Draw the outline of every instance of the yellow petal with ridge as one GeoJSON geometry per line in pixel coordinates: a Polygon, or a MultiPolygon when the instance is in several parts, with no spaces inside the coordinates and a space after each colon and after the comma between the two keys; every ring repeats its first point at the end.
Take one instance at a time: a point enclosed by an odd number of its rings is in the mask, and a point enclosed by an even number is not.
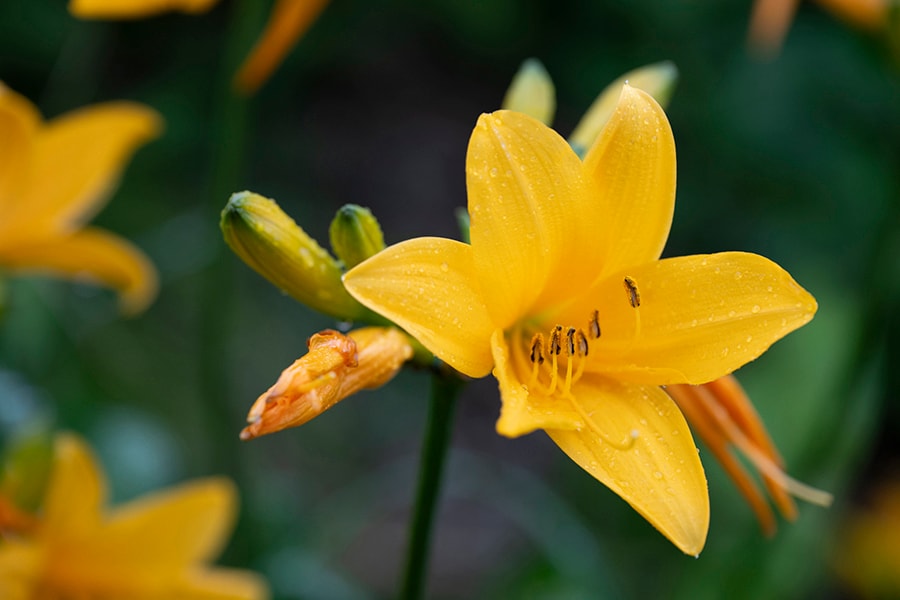
{"type": "Polygon", "coordinates": [[[547,430],[552,440],[576,463],[626,501],[684,553],[697,556],[704,546],[709,526],[709,500],[705,475],[688,426],[675,403],[658,387],[629,384],[598,377],[585,376],[572,390],[584,414],[591,416],[591,424],[578,430],[547,430]]]}
{"type": "Polygon", "coordinates": [[[594,307],[599,311],[602,337],[591,343],[587,370],[637,382],[661,385],[673,383],[705,383],[732,372],[758,357],[776,341],[811,320],[817,308],[814,298],[775,263],[759,255],[739,252],[679,257],[649,263],[610,275],[579,300],[580,310],[570,310],[570,316],[585,314],[594,307]],[[630,279],[639,298],[639,307],[632,306],[632,297],[624,285],[625,276],[630,279]]]}
{"type": "Polygon", "coordinates": [[[609,273],[630,265],[652,261],[659,258],[668,236],[674,210],[676,178],[676,163],[674,139],[664,111],[654,99],[644,91],[625,85],[614,113],[584,160],[585,177],[597,210],[603,217],[593,235],[603,254],[597,272],[609,273]]]}
{"type": "Polygon", "coordinates": [[[527,115],[507,110],[480,116],[470,139],[466,162],[470,235],[476,271],[489,312],[495,324],[504,329],[527,315],[559,302],[570,295],[573,283],[584,279],[586,270],[595,271],[598,254],[594,240],[603,215],[596,210],[596,203],[589,201],[582,178],[582,164],[568,144],[554,131],[527,115]]]}
{"type": "Polygon", "coordinates": [[[361,263],[345,274],[343,279],[346,289],[356,300],[400,326],[437,356],[459,371],[472,377],[486,376],[492,368],[490,338],[495,326],[489,317],[477,280],[470,246],[453,240],[427,237],[408,240],[390,247],[361,263]]]}

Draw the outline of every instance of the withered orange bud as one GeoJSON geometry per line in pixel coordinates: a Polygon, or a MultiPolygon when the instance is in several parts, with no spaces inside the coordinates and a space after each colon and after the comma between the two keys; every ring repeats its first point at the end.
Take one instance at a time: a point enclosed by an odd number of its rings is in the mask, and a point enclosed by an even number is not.
{"type": "Polygon", "coordinates": [[[360,390],[380,387],[395,375],[405,361],[412,357],[412,349],[404,334],[393,328],[369,327],[353,331],[345,335],[330,329],[314,334],[307,342],[308,352],[283,371],[277,382],[258,398],[251,407],[247,419],[249,425],[242,430],[239,438],[247,440],[305,423],[327,410],[343,399],[360,390]]]}
{"type": "Polygon", "coordinates": [[[823,506],[828,506],[832,499],[830,494],[810,487],[788,476],[784,470],[784,463],[751,401],[733,375],[727,375],[709,383],[695,386],[686,384],[668,385],[665,389],[682,411],[695,434],[699,435],[721,464],[753,510],[765,535],[770,536],[776,532],[776,520],[766,498],[744,467],[730,452],[731,447],[737,448],[758,472],[765,488],[781,515],[792,522],[797,516],[797,509],[792,496],[823,506]]]}

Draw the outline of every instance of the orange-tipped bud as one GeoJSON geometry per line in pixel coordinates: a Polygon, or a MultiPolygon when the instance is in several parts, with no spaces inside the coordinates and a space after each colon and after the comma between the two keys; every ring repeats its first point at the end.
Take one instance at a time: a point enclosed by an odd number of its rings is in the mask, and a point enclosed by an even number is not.
{"type": "Polygon", "coordinates": [[[241,440],[247,440],[305,423],[327,410],[343,399],[361,390],[377,388],[389,381],[399,370],[403,363],[412,358],[413,350],[405,335],[395,328],[369,327],[353,331],[345,335],[333,330],[325,330],[310,337],[307,343],[308,352],[283,371],[276,383],[258,398],[251,408],[247,419],[249,424],[240,434],[241,440]]]}

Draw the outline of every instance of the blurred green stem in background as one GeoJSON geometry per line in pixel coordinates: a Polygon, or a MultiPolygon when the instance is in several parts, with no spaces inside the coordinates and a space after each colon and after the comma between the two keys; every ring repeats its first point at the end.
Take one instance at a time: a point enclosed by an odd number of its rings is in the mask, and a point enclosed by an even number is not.
{"type": "Polygon", "coordinates": [[[427,571],[431,536],[443,469],[452,431],[453,415],[456,399],[465,384],[457,375],[437,372],[432,375],[431,394],[427,426],[422,447],[417,494],[409,534],[406,561],[402,577],[402,585],[399,598],[403,600],[413,600],[423,597],[427,571]]]}
{"type": "MultiPolygon", "coordinates": [[[[243,184],[245,172],[243,166],[249,135],[249,99],[232,91],[232,74],[252,42],[264,17],[265,4],[250,0],[239,0],[230,6],[231,14],[225,41],[217,87],[210,100],[214,113],[212,146],[210,150],[209,195],[208,207],[212,215],[218,215],[222,201],[243,184]]],[[[227,410],[230,386],[227,377],[227,337],[230,330],[222,325],[228,322],[228,314],[232,306],[232,262],[224,250],[224,245],[218,245],[209,266],[202,291],[202,305],[199,337],[203,340],[200,361],[200,389],[204,402],[208,403],[210,417],[213,421],[212,435],[215,441],[236,440],[239,420],[232,420],[227,410]]],[[[217,452],[215,460],[221,460],[226,464],[217,464],[217,468],[234,467],[236,444],[222,444],[214,443],[214,447],[233,449],[229,451],[217,452]]]]}

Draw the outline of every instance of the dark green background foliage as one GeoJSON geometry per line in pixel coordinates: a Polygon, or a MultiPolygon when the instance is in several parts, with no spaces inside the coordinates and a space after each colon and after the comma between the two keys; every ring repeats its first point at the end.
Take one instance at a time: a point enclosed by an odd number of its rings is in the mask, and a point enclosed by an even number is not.
{"type": "Polygon", "coordinates": [[[682,76],[668,111],[679,151],[678,201],[667,255],[734,250],[763,253],[788,269],[820,302],[816,319],[739,372],[794,475],[837,496],[830,511],[803,504],[798,522],[764,540],[746,504],[701,446],[710,485],[712,519],[708,545],[698,560],[683,556],[618,498],[583,472],[540,433],[509,441],[493,432],[500,401],[493,379],[470,384],[460,403],[432,558],[429,597],[595,598],[600,597],[841,597],[831,566],[840,525],[850,512],[864,504],[874,483],[896,472],[900,415],[896,404],[900,291],[900,68],[888,41],[853,30],[811,4],[802,5],[781,55],[767,62],[753,57],[744,45],[750,2],[569,1],[335,0],[269,83],[248,104],[229,96],[228,79],[267,15],[268,2],[225,1],[204,17],[170,15],[134,22],[81,22],[69,17],[61,0],[5,0],[0,7],[0,80],[35,101],[48,118],[89,103],[125,98],[148,103],[165,115],[166,134],[137,153],[109,207],[94,222],[136,240],[161,270],[162,288],[156,303],[139,318],[120,319],[110,292],[38,278],[8,279],[0,335],[0,423],[3,435],[40,425],[75,430],[90,438],[108,470],[116,502],[192,477],[226,473],[239,483],[243,502],[241,521],[223,562],[263,571],[279,598],[366,598],[392,595],[402,558],[428,390],[427,374],[407,371],[385,388],[353,397],[310,424],[245,444],[236,438],[250,404],[304,348],[307,335],[334,324],[284,296],[228,253],[216,225],[229,193],[247,188],[273,198],[324,244],[329,219],[345,202],[369,206],[380,219],[388,244],[416,235],[458,236],[452,210],[465,204],[464,162],[467,139],[478,114],[496,109],[522,59],[539,57],[555,80],[559,102],[557,129],[567,135],[598,91],[627,69],[665,59],[675,61],[682,76]]]}

